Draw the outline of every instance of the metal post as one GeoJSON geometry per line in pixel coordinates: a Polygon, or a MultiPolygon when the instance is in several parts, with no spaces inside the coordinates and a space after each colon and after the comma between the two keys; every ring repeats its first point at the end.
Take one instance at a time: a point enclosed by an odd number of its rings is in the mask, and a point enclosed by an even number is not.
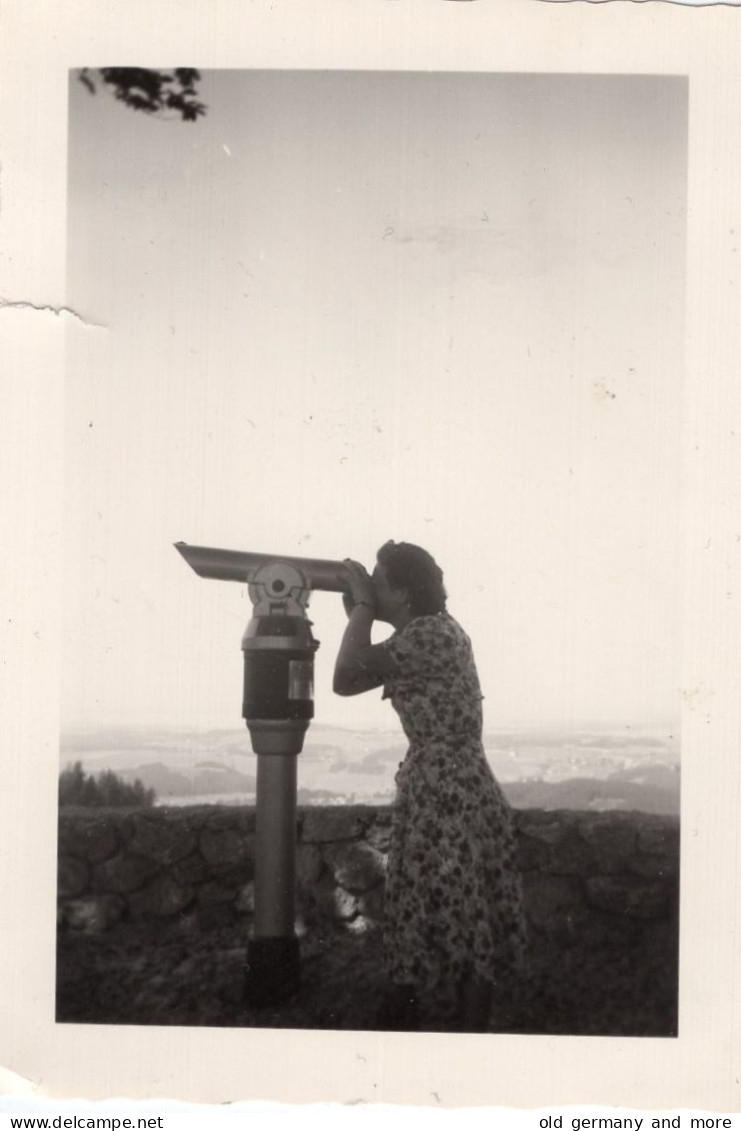
{"type": "Polygon", "coordinates": [[[255,877],[255,912],[254,929],[256,938],[293,935],[295,915],[295,853],[297,757],[293,755],[257,755],[257,795],[259,799],[256,832],[256,857],[259,863],[255,877]]]}
{"type": "Polygon", "coordinates": [[[297,756],[288,754],[258,754],[255,872],[255,911],[253,935],[248,944],[244,988],[245,1000],[252,1005],[276,1004],[294,993],[300,984],[300,952],[295,930],[295,849],[297,756]]]}

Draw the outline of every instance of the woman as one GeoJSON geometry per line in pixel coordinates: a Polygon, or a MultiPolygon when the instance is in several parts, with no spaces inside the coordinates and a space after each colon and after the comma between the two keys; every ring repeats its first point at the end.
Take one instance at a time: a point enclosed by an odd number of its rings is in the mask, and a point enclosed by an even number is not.
{"type": "Polygon", "coordinates": [[[383,1019],[385,1028],[413,1029],[417,1023],[419,995],[445,986],[456,988],[458,1027],[463,1031],[486,1031],[495,987],[510,985],[520,972],[526,943],[510,810],[486,760],[482,744],[481,692],[469,638],[447,611],[442,572],[427,551],[410,544],[389,542],[380,549],[372,578],[360,564],[347,561],[351,587],[345,603],[349,618],[335,665],[334,692],[352,696],[381,686],[399,715],[410,747],[398,771],[386,889],[384,945],[393,988],[383,1019]],[[396,631],[384,643],[371,645],[371,628],[374,618],[390,623],[396,631]]]}

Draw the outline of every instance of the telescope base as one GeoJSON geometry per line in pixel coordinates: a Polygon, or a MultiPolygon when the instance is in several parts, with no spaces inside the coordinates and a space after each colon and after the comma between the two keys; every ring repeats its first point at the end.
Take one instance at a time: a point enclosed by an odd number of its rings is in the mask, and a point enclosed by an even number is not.
{"type": "Polygon", "coordinates": [[[248,944],[245,970],[243,999],[245,1004],[256,1006],[277,1004],[289,998],[300,988],[300,956],[299,943],[297,937],[261,937],[251,939],[248,944]]]}

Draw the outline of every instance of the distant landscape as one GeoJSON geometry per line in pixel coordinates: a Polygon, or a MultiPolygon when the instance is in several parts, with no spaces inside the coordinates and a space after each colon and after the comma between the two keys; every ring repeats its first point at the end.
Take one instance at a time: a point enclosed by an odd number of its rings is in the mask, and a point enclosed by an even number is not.
{"type": "MultiPolygon", "coordinates": [[[[680,759],[678,734],[626,726],[565,733],[533,730],[490,731],[484,736],[488,761],[514,807],[632,810],[678,814],[680,793],[680,759]]],[[[256,761],[246,728],[214,729],[195,732],[171,728],[129,727],[97,729],[81,727],[67,728],[62,732],[60,769],[79,760],[90,774],[111,769],[128,782],[138,780],[156,792],[156,805],[180,805],[198,803],[241,804],[255,802],[256,761]]],[[[313,723],[298,762],[298,804],[386,804],[393,799],[395,772],[406,751],[405,740],[399,731],[361,731],[313,723]]]]}

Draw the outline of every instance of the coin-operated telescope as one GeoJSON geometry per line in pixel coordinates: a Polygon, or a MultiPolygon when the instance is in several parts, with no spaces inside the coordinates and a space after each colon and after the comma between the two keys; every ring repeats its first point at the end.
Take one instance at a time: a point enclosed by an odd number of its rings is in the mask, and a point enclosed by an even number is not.
{"type": "Polygon", "coordinates": [[[200,577],[246,583],[254,611],[243,636],[244,670],[243,714],[257,759],[254,932],[248,944],[244,998],[254,1005],[275,1003],[295,992],[300,980],[300,953],[295,931],[295,854],[297,758],[314,711],[313,694],[314,654],[319,645],[313,638],[306,611],[312,589],[349,593],[349,575],[344,562],[197,547],[179,541],[174,546],[200,577]]]}

